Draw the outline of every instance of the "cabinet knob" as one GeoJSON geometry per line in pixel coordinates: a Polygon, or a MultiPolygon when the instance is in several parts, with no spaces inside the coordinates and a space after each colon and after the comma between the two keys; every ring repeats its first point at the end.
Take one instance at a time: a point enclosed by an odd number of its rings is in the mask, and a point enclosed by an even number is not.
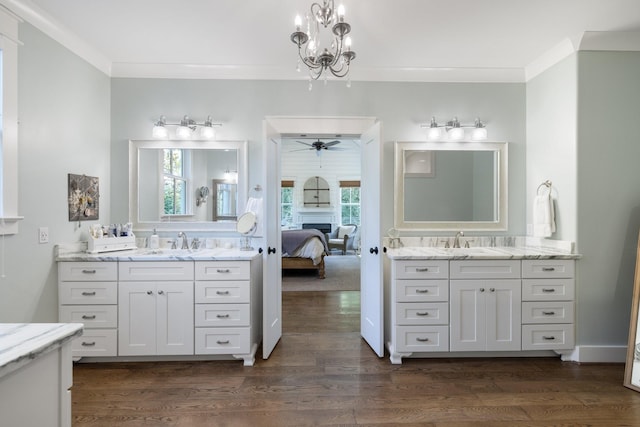
{"type": "Polygon", "coordinates": [[[159,290],[161,291],[158,291],[159,296],[160,295],[164,295],[164,291],[163,290],[159,290]]]}
{"type": "Polygon", "coordinates": [[[153,293],[153,291],[149,290],[147,291],[147,295],[152,295],[153,293]]]}
{"type": "Polygon", "coordinates": [[[485,292],[485,288],[480,288],[479,291],[481,292],[485,292]]]}
{"type": "Polygon", "coordinates": [[[495,292],[495,288],[490,288],[490,292],[495,292]]]}

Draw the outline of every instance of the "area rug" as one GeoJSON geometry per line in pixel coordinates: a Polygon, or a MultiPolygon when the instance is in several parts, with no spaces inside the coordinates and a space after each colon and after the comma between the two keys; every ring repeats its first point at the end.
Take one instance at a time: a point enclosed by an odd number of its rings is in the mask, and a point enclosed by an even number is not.
{"type": "Polygon", "coordinates": [[[284,292],[289,291],[327,291],[350,290],[360,290],[360,257],[356,255],[331,255],[325,257],[325,279],[318,279],[316,270],[284,270],[282,280],[282,289],[284,292]]]}

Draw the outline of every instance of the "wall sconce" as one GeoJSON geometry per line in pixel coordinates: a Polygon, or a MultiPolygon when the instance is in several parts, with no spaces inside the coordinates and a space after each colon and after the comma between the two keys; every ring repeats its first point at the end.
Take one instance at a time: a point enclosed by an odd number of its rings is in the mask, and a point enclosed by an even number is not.
{"type": "Polygon", "coordinates": [[[198,128],[200,138],[209,140],[215,138],[215,127],[220,127],[223,125],[219,123],[213,123],[211,116],[208,116],[206,120],[202,123],[198,123],[186,115],[183,118],[179,123],[167,123],[165,115],[163,115],[154,125],[152,132],[153,139],[166,139],[169,134],[167,126],[176,126],[175,135],[177,139],[192,139],[194,133],[198,128]]]}
{"type": "Polygon", "coordinates": [[[465,129],[469,128],[472,129],[470,139],[473,141],[483,141],[487,139],[488,135],[485,125],[479,118],[476,118],[474,124],[472,125],[461,124],[457,117],[456,117],[442,125],[438,124],[434,116],[432,117],[431,122],[428,124],[421,125],[422,128],[427,128],[427,141],[437,141],[445,139],[443,129],[446,130],[446,139],[450,141],[460,141],[464,140],[466,134],[465,129]]]}
{"type": "Polygon", "coordinates": [[[237,182],[238,172],[236,171],[230,171],[227,167],[227,169],[224,174],[224,180],[230,182],[237,182]]]}

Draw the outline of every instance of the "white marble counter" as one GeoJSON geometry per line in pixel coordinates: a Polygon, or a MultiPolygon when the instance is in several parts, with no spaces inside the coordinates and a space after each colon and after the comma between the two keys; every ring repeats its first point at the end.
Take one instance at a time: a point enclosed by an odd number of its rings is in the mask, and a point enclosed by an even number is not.
{"type": "Polygon", "coordinates": [[[424,246],[409,246],[399,248],[387,249],[387,256],[391,259],[433,259],[452,260],[495,259],[578,259],[581,255],[554,248],[518,246],[497,247],[448,248],[424,246]]]}
{"type": "Polygon", "coordinates": [[[0,323],[0,378],[24,366],[47,353],[59,347],[66,342],[78,336],[82,335],[83,325],[79,323],[20,323],[14,324],[8,323],[4,324],[0,323]]]}
{"type": "Polygon", "coordinates": [[[145,248],[93,254],[87,253],[83,251],[75,251],[68,246],[59,245],[57,248],[56,261],[187,261],[230,260],[251,260],[261,255],[257,250],[244,251],[237,248],[224,248],[202,249],[195,250],[187,249],[158,249],[154,250],[145,248]]]}

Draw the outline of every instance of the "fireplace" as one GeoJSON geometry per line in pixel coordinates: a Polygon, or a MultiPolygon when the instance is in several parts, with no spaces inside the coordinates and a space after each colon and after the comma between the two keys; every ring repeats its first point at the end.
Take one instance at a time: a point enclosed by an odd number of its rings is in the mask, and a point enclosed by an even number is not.
{"type": "Polygon", "coordinates": [[[303,223],[302,225],[302,229],[316,229],[323,233],[331,233],[332,229],[332,227],[331,223],[303,223]]]}

